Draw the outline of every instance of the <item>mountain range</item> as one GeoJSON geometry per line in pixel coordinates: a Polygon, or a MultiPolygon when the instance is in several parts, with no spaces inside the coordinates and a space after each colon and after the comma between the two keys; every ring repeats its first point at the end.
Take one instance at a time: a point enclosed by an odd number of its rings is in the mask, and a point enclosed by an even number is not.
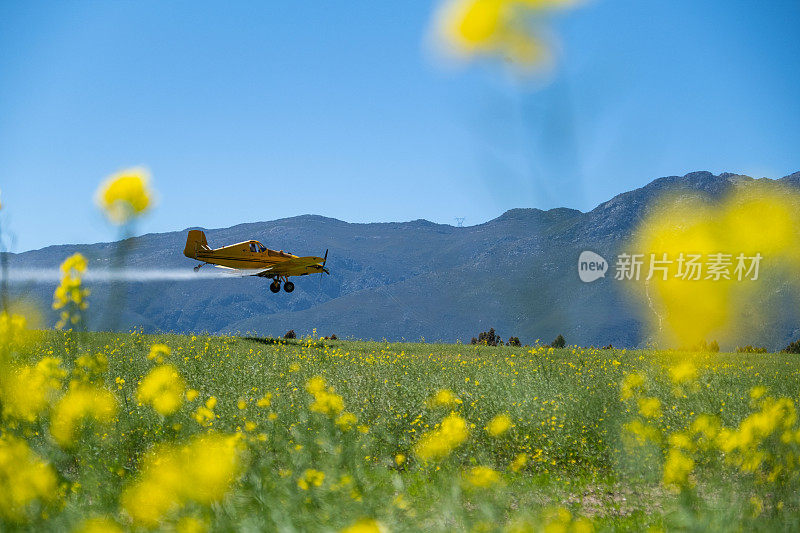
{"type": "MultiPolygon", "coordinates": [[[[109,283],[94,283],[90,299],[89,328],[96,329],[141,327],[145,332],[194,332],[281,335],[293,328],[299,336],[313,332],[345,338],[466,342],[492,326],[502,337],[517,336],[525,343],[550,340],[562,333],[569,344],[627,347],[642,346],[650,340],[636,305],[631,304],[610,275],[591,283],[582,283],[577,276],[577,258],[582,250],[591,250],[608,259],[617,254],[658,197],[666,193],[717,198],[734,188],[761,181],[741,174],[696,172],[660,178],[639,189],[623,193],[587,212],[564,208],[545,210],[529,208],[512,209],[481,225],[457,227],[420,220],[405,222],[360,224],[311,215],[204,230],[212,247],[255,238],[269,247],[303,255],[320,255],[328,248],[331,276],[297,278],[295,292],[272,294],[265,280],[253,277],[223,277],[126,283],[125,312],[111,322],[109,283]]],[[[196,263],[182,255],[187,230],[144,235],[127,240],[127,269],[190,270],[196,263]]],[[[89,269],[108,269],[119,243],[100,243],[88,245],[59,245],[7,256],[11,270],[56,269],[62,260],[77,251],[89,258],[89,269]]],[[[767,334],[751,341],[777,349],[800,337],[796,310],[788,310],[780,324],[772,324],[767,334]]],[[[51,280],[12,284],[14,295],[37,301],[42,308],[48,309],[56,282],[51,280]]],[[[800,172],[770,182],[800,191],[800,172]]]]}

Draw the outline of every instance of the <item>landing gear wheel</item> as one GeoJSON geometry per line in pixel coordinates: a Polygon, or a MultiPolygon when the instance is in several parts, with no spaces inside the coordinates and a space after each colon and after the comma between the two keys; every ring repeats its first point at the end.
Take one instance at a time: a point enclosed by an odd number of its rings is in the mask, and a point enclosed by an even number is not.
{"type": "Polygon", "coordinates": [[[284,284],[284,289],[287,293],[291,293],[294,289],[294,284],[291,282],[290,281],[286,281],[284,284]]]}
{"type": "Polygon", "coordinates": [[[276,280],[271,283],[269,287],[272,293],[278,293],[280,290],[280,282],[276,280]]]}
{"type": "Polygon", "coordinates": [[[194,272],[197,272],[201,269],[199,268],[203,265],[198,265],[194,267],[193,268],[194,272]]]}

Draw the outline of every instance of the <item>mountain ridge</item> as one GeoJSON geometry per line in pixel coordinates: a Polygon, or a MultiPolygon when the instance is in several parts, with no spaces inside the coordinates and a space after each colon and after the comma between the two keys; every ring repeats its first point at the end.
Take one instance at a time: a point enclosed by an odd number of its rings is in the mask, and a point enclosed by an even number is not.
{"type": "MultiPolygon", "coordinates": [[[[482,224],[460,227],[420,219],[402,222],[353,223],[309,213],[270,221],[241,223],[227,228],[204,229],[212,246],[256,238],[270,247],[303,254],[330,249],[329,264],[333,275],[322,280],[299,278],[294,294],[271,295],[262,280],[254,278],[141,283],[128,284],[128,307],[121,323],[123,327],[142,326],[146,331],[281,334],[285,331],[335,333],[341,337],[465,341],[492,326],[505,336],[514,335],[528,342],[564,334],[571,343],[636,347],[647,340],[644,328],[628,301],[605,280],[583,285],[577,279],[574,263],[581,250],[590,249],[606,257],[613,256],[648,211],[654,199],[666,192],[717,197],[736,187],[760,180],[739,174],[700,172],[659,178],[642,187],[619,194],[588,211],[560,207],[551,209],[514,208],[482,224]]],[[[128,268],[157,268],[188,270],[194,263],[181,255],[187,230],[146,234],[130,239],[131,253],[126,262],[128,268]]],[[[89,260],[90,268],[107,268],[117,243],[112,242],[83,245],[55,245],[8,256],[12,268],[54,268],[69,254],[80,250],[89,260]]],[[[101,285],[93,286],[91,328],[103,330],[109,288],[101,285]]],[[[53,284],[36,283],[17,289],[46,307],[52,295],[53,284]]],[[[794,188],[800,186],[800,172],[768,182],[794,188]]]]}

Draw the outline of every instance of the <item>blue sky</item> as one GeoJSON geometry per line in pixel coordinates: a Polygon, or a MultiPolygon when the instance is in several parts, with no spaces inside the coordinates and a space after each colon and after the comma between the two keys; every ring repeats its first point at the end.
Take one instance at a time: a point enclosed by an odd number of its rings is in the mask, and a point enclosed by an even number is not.
{"type": "Polygon", "coordinates": [[[657,177],[699,170],[730,171],[775,178],[800,170],[800,31],[800,2],[597,0],[551,19],[560,61],[547,79],[521,80],[496,63],[484,62],[455,70],[434,60],[425,42],[434,3],[408,0],[401,2],[0,2],[0,181],[3,229],[14,234],[16,252],[52,244],[112,240],[115,235],[92,205],[95,187],[107,174],[132,165],[150,167],[159,196],[158,206],[139,226],[139,232],[171,231],[193,226],[213,227],[313,213],[355,222],[425,219],[451,224],[460,216],[469,225],[484,222],[511,208],[566,206],[586,210],[618,193],[643,185],[657,177]]]}

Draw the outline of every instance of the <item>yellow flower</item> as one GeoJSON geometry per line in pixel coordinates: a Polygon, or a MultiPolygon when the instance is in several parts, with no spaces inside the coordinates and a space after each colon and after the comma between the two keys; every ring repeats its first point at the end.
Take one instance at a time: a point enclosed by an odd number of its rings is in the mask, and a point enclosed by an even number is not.
{"type": "Polygon", "coordinates": [[[177,533],[205,533],[208,529],[208,525],[198,518],[186,516],[180,519],[177,523],[175,529],[177,533]]]}
{"type": "Polygon", "coordinates": [[[501,481],[501,477],[500,473],[489,467],[485,466],[477,466],[468,470],[465,476],[465,478],[469,486],[477,488],[487,488],[499,484],[501,481]]]}
{"type": "Polygon", "coordinates": [[[461,402],[461,401],[450,389],[440,389],[429,399],[428,404],[432,407],[452,407],[461,402]]]}
{"type": "Polygon", "coordinates": [[[675,384],[678,385],[694,381],[697,377],[698,371],[695,365],[690,361],[687,360],[669,369],[670,377],[675,384]]]}
{"type": "Polygon", "coordinates": [[[246,400],[242,399],[239,399],[237,403],[237,407],[239,410],[243,410],[246,409],[247,405],[247,404],[246,400]]]}
{"type": "Polygon", "coordinates": [[[59,400],[52,411],[50,431],[57,443],[63,447],[71,447],[74,443],[75,434],[81,421],[85,419],[91,419],[105,424],[112,420],[117,410],[116,397],[109,391],[100,387],[83,385],[70,388],[66,395],[59,400]]]}
{"type": "Polygon", "coordinates": [[[528,456],[524,453],[519,453],[515,458],[510,464],[510,468],[514,473],[518,472],[524,468],[527,464],[528,460],[528,456]]]}
{"type": "Polygon", "coordinates": [[[95,517],[84,520],[80,523],[77,528],[73,530],[73,533],[122,533],[123,531],[121,527],[112,519],[107,517],[95,517]]]}
{"type": "Polygon", "coordinates": [[[256,405],[261,408],[265,408],[270,406],[271,404],[272,395],[271,393],[267,393],[261,398],[256,402],[256,405]]]}
{"type": "Polygon", "coordinates": [[[456,55],[495,54],[522,65],[534,65],[547,59],[547,49],[542,39],[533,32],[526,20],[527,13],[541,13],[549,9],[575,4],[573,0],[449,0],[444,2],[437,16],[437,33],[446,50],[456,55]]]}
{"type": "Polygon", "coordinates": [[[167,416],[177,411],[182,404],[185,388],[185,382],[173,365],[161,365],[152,369],[142,381],[137,393],[137,398],[140,403],[151,405],[161,416],[167,416]]]}
{"type": "Polygon", "coordinates": [[[620,396],[622,400],[626,400],[631,399],[634,395],[636,393],[642,389],[645,380],[643,374],[632,373],[625,376],[620,388],[620,396]]]}
{"type": "Polygon", "coordinates": [[[395,463],[399,466],[403,464],[406,460],[406,456],[402,453],[398,453],[395,457],[395,463]]]}
{"type": "Polygon", "coordinates": [[[648,441],[655,442],[659,442],[661,437],[657,429],[651,425],[645,424],[640,419],[636,419],[624,425],[626,432],[625,437],[632,436],[634,441],[639,444],[644,444],[648,441]]]}
{"type": "Polygon", "coordinates": [[[213,433],[193,437],[186,445],[162,445],[151,451],[142,462],[140,478],[122,492],[121,505],[135,523],[149,527],[156,527],[170,509],[179,508],[191,501],[207,505],[222,498],[236,479],[241,468],[236,438],[213,433]]]}
{"type": "Polygon", "coordinates": [[[52,499],[56,491],[56,478],[53,469],[28,447],[26,442],[7,434],[0,437],[0,517],[13,521],[21,521],[25,519],[30,503],[36,500],[47,501],[52,499]]]}
{"type": "Polygon", "coordinates": [[[151,347],[147,357],[150,360],[155,360],[157,364],[161,364],[164,362],[164,358],[171,354],[171,350],[168,345],[160,344],[155,344],[151,346],[151,347]]]}
{"type": "Polygon", "coordinates": [[[16,314],[12,314],[5,311],[0,312],[0,365],[9,352],[21,348],[27,343],[31,336],[31,332],[27,327],[27,320],[24,315],[16,314]]]}
{"type": "Polygon", "coordinates": [[[314,401],[309,407],[311,411],[334,416],[340,413],[344,408],[343,398],[335,393],[333,387],[328,387],[325,381],[322,377],[317,376],[312,378],[306,383],[306,390],[314,396],[314,401]]]}
{"type": "Polygon", "coordinates": [[[204,427],[208,427],[212,425],[214,420],[216,416],[212,409],[210,409],[204,405],[199,405],[195,411],[192,416],[197,423],[204,427]]]}
{"type": "Polygon", "coordinates": [[[343,431],[347,431],[355,425],[357,421],[357,417],[352,413],[345,411],[340,414],[335,423],[343,431]]]}
{"type": "Polygon", "coordinates": [[[186,397],[187,401],[192,402],[199,396],[199,392],[197,390],[193,389],[189,389],[186,393],[186,397]]]}
{"type": "Polygon", "coordinates": [[[750,397],[754,400],[755,400],[759,399],[765,395],[767,391],[766,387],[762,386],[755,386],[757,387],[753,387],[750,391],[750,397]]]}
{"type": "Polygon", "coordinates": [[[307,490],[311,487],[320,487],[324,481],[325,473],[314,469],[307,469],[297,482],[298,487],[303,490],[307,490]]]}
{"type": "Polygon", "coordinates": [[[341,530],[340,533],[384,533],[387,531],[385,527],[374,519],[362,518],[351,525],[341,530]]]}
{"type": "Polygon", "coordinates": [[[60,367],[60,359],[49,357],[45,357],[34,366],[10,367],[0,373],[0,403],[2,407],[2,414],[9,417],[32,422],[47,408],[55,392],[61,388],[61,381],[66,375],[66,371],[60,367]]]}
{"type": "Polygon", "coordinates": [[[659,399],[654,397],[645,397],[638,400],[639,413],[646,418],[658,418],[662,416],[661,407],[661,403],[659,399]]]}
{"type": "Polygon", "coordinates": [[[690,437],[687,433],[683,432],[675,432],[670,435],[668,439],[670,446],[677,449],[692,450],[694,446],[692,441],[690,437]]]}
{"type": "Polygon", "coordinates": [[[681,489],[691,486],[689,476],[694,466],[694,460],[686,455],[679,449],[673,448],[669,450],[667,458],[664,465],[663,478],[662,478],[664,485],[673,489],[681,489]]]}
{"type": "Polygon", "coordinates": [[[87,269],[87,259],[78,252],[65,259],[61,266],[62,276],[60,285],[55,289],[52,306],[53,310],[63,310],[55,328],[61,329],[69,324],[76,325],[82,320],[81,312],[89,308],[86,299],[91,291],[82,287],[82,275],[87,269]]]}
{"type": "Polygon", "coordinates": [[[111,222],[118,225],[124,224],[146,212],[152,202],[152,193],[149,188],[150,174],[145,168],[131,168],[119,172],[106,179],[99,187],[96,194],[96,202],[111,222]]]}
{"type": "Polygon", "coordinates": [[[72,372],[72,381],[85,384],[94,383],[102,384],[105,380],[105,375],[108,369],[108,360],[106,355],[102,353],[96,353],[95,355],[87,354],[82,355],[76,358],[75,362],[75,366],[72,372]]]}
{"type": "Polygon", "coordinates": [[[414,448],[416,454],[421,460],[426,461],[437,460],[446,457],[457,447],[465,441],[468,436],[468,431],[466,421],[455,413],[450,413],[437,428],[423,436],[414,448]]]}
{"type": "Polygon", "coordinates": [[[503,413],[495,416],[489,423],[486,429],[490,436],[497,437],[502,435],[512,427],[512,420],[508,414],[503,413]]]}

